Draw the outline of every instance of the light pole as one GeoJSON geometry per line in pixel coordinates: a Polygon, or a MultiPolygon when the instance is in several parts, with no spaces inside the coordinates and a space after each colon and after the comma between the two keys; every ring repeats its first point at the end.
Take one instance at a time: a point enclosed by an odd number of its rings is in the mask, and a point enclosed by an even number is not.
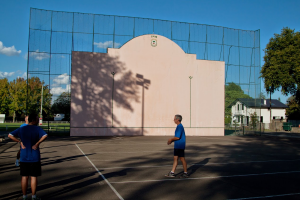
{"type": "MultiPolygon", "coordinates": [[[[43,99],[43,87],[44,87],[42,84],[41,100],[41,104],[40,115],[40,123],[38,124],[42,125],[42,113],[43,99]]],[[[45,85],[45,87],[47,86],[49,85],[45,85]]]]}

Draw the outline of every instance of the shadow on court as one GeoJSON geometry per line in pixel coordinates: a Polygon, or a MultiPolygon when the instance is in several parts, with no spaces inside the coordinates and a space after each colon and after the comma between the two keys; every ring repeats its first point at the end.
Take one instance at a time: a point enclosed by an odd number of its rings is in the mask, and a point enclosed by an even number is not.
{"type": "MultiPolygon", "coordinates": [[[[298,184],[300,177],[300,140],[293,138],[285,138],[258,136],[248,136],[246,137],[187,137],[186,159],[190,178],[182,179],[178,177],[183,171],[180,160],[178,164],[176,178],[172,179],[163,176],[172,168],[173,160],[173,146],[166,145],[167,137],[122,137],[122,139],[110,138],[71,138],[67,139],[49,138],[42,149],[43,175],[39,178],[38,195],[45,199],[119,199],[107,182],[125,199],[162,199],[166,200],[187,199],[232,199],[247,198],[264,199],[269,196],[275,199],[299,199],[300,190],[298,184]],[[101,176],[87,159],[86,155],[106,180],[101,176]],[[84,156],[74,144],[75,141],[85,154],[84,156]]],[[[14,146],[0,154],[0,199],[20,199],[21,195],[19,169],[14,167],[15,155],[18,147],[14,146]]]]}

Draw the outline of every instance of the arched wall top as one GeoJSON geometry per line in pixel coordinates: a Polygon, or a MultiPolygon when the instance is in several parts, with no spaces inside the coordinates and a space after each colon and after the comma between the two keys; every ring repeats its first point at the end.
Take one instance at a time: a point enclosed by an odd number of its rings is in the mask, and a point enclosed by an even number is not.
{"type": "MultiPolygon", "coordinates": [[[[167,43],[167,45],[169,45],[173,47],[175,46],[177,48],[185,54],[186,54],[184,50],[176,43],[170,39],[164,36],[156,34],[144,34],[146,35],[141,35],[134,38],[133,38],[125,43],[120,47],[118,49],[126,48],[129,45],[133,43],[131,42],[139,42],[137,41],[148,39],[149,35],[151,38],[152,39],[157,41],[156,45],[160,45],[161,42],[167,43]]],[[[150,39],[149,44],[150,46],[152,42],[152,41],[150,39]]],[[[153,47],[156,47],[154,44],[153,47]]]]}

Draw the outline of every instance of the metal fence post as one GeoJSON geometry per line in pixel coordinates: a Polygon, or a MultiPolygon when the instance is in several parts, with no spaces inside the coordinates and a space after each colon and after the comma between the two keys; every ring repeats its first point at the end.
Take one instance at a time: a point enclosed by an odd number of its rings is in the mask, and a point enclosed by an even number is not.
{"type": "Polygon", "coordinates": [[[243,135],[244,137],[245,126],[241,126],[243,127],[243,135]]]}

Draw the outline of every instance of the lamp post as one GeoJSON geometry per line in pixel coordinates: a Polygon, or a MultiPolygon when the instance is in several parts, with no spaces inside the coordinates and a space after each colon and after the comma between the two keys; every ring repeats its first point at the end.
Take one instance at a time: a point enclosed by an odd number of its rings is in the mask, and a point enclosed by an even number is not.
{"type": "MultiPolygon", "coordinates": [[[[42,113],[43,99],[43,87],[44,87],[42,84],[41,100],[41,105],[40,116],[40,120],[39,124],[42,125],[42,113]]],[[[47,86],[49,85],[45,85],[45,87],[47,86]]]]}

